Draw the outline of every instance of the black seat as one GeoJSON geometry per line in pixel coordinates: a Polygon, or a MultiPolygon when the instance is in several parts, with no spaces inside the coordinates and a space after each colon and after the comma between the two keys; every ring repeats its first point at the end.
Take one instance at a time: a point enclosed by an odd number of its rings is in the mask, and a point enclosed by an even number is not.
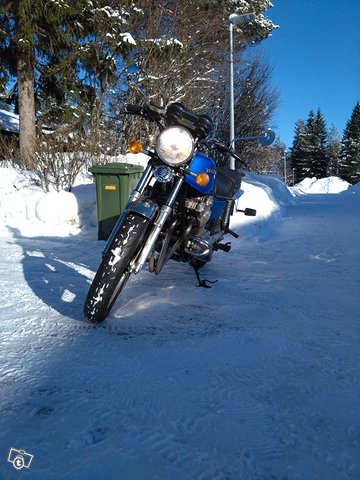
{"type": "Polygon", "coordinates": [[[223,198],[231,198],[240,190],[242,178],[244,177],[244,173],[225,167],[217,167],[217,170],[215,182],[215,196],[223,198]]]}

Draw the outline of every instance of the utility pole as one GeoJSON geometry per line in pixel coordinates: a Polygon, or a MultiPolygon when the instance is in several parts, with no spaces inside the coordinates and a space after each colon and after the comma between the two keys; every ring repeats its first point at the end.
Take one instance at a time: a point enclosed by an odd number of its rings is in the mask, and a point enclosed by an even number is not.
{"type": "MultiPolygon", "coordinates": [[[[229,24],[229,60],[230,92],[230,144],[229,146],[231,150],[235,150],[235,138],[234,115],[234,73],[233,44],[233,26],[243,24],[255,20],[256,16],[254,13],[251,13],[240,15],[234,13],[229,16],[228,20],[229,24]]],[[[235,159],[230,156],[230,168],[235,170],[235,159]]]]}

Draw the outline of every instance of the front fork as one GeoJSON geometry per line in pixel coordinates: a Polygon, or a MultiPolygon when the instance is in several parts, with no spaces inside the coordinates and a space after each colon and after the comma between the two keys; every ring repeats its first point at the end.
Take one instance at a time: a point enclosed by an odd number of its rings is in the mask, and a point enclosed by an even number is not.
{"type": "MultiPolygon", "coordinates": [[[[155,213],[157,205],[147,199],[148,206],[143,205],[141,201],[137,202],[141,197],[150,181],[153,173],[153,167],[148,164],[138,184],[130,196],[128,201],[121,215],[115,225],[105,245],[102,255],[104,256],[108,250],[120,227],[125,217],[129,211],[137,212],[150,218],[155,213]],[[150,211],[147,216],[145,211],[150,211]]],[[[131,273],[138,273],[145,263],[166,221],[171,214],[173,205],[184,181],[184,177],[179,177],[172,190],[166,202],[160,210],[157,217],[153,223],[153,226],[137,260],[133,262],[130,268],[131,273]]]]}
{"type": "Polygon", "coordinates": [[[182,185],[184,181],[184,177],[179,177],[170,194],[165,204],[161,208],[159,213],[148,236],[145,244],[141,252],[139,257],[134,261],[130,267],[131,273],[138,273],[141,269],[145,263],[150,253],[153,248],[158,237],[160,233],[163,228],[166,221],[169,217],[172,211],[172,208],[182,185]]]}

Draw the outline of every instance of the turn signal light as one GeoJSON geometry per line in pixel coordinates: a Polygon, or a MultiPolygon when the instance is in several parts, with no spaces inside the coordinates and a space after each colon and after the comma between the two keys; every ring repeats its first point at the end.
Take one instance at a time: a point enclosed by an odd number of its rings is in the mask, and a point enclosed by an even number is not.
{"type": "Polygon", "coordinates": [[[137,154],[141,152],[142,150],[142,144],[137,140],[132,140],[128,146],[128,150],[130,153],[137,154]]]}
{"type": "Polygon", "coordinates": [[[202,172],[198,174],[197,175],[195,180],[196,182],[199,186],[206,186],[209,184],[210,180],[210,178],[208,174],[204,172],[202,172]]]}

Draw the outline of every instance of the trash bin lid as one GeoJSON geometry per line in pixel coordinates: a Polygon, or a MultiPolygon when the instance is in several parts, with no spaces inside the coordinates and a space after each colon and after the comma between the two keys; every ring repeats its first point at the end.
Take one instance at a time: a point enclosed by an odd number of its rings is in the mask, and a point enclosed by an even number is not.
{"type": "Polygon", "coordinates": [[[113,163],[101,164],[92,166],[88,171],[94,174],[110,174],[127,175],[139,173],[143,172],[143,167],[139,165],[128,164],[128,163],[115,162],[113,163]]]}

